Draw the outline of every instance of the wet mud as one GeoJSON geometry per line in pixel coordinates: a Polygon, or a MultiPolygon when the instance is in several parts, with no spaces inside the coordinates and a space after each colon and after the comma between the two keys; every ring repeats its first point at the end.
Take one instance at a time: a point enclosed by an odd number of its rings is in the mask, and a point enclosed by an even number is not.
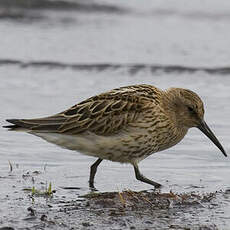
{"type": "Polygon", "coordinates": [[[41,178],[45,171],[26,171],[20,175],[10,171],[8,175],[0,177],[0,180],[3,185],[6,180],[9,187],[6,195],[1,198],[2,206],[0,210],[3,215],[0,219],[0,230],[21,229],[111,229],[159,229],[208,230],[227,229],[227,226],[221,224],[222,213],[223,207],[227,205],[230,198],[230,190],[210,192],[206,193],[205,192],[193,191],[180,193],[171,191],[165,193],[159,189],[138,191],[129,190],[109,192],[91,191],[87,191],[79,194],[78,189],[70,188],[68,189],[61,187],[54,189],[52,184],[41,178]],[[4,215],[4,208],[9,208],[8,215],[4,215]],[[9,186],[9,180],[16,182],[9,186]]]}
{"type": "Polygon", "coordinates": [[[24,214],[26,216],[22,221],[20,229],[27,229],[26,225],[30,229],[44,229],[48,228],[65,229],[81,229],[84,227],[88,229],[175,229],[211,229],[209,230],[219,229],[215,223],[215,219],[207,219],[211,217],[207,215],[206,223],[199,223],[199,214],[203,212],[212,211],[218,206],[217,199],[227,194],[223,192],[204,194],[191,193],[187,194],[161,193],[142,191],[143,192],[126,191],[118,192],[85,195],[82,201],[78,199],[69,201],[64,199],[58,200],[49,198],[49,202],[44,205],[33,205],[28,207],[24,214]]]}

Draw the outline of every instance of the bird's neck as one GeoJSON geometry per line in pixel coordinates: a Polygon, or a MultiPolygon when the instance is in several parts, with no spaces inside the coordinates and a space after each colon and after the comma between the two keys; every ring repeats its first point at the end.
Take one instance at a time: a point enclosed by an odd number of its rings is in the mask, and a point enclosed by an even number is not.
{"type": "Polygon", "coordinates": [[[162,100],[162,106],[164,109],[165,113],[166,113],[173,124],[183,136],[183,133],[186,134],[188,130],[188,128],[183,125],[183,119],[184,119],[182,114],[180,114],[182,110],[180,108],[182,103],[180,97],[178,88],[171,88],[165,91],[164,92],[164,96],[163,94],[164,100],[162,100]]]}

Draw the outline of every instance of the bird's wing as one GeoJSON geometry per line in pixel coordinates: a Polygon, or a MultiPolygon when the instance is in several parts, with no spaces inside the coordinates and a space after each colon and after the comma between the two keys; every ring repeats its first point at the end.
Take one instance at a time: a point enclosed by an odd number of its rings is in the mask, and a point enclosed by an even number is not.
{"type": "Polygon", "coordinates": [[[20,120],[7,120],[17,126],[25,128],[35,132],[51,132],[74,135],[85,131],[89,131],[99,135],[110,135],[118,132],[129,124],[135,121],[143,111],[145,111],[153,106],[157,103],[157,94],[159,90],[153,86],[143,85],[136,86],[132,86],[119,88],[90,98],[80,103],[75,105],[69,109],[53,116],[39,119],[32,119],[28,120],[24,119],[20,120]]]}

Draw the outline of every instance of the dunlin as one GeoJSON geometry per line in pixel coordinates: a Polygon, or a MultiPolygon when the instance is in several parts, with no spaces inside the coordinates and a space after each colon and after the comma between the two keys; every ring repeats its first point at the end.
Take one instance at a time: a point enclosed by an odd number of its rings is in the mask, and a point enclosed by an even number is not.
{"type": "Polygon", "coordinates": [[[90,171],[89,186],[94,189],[94,179],[98,166],[104,159],[122,163],[129,163],[133,165],[136,178],[141,181],[152,185],[159,188],[161,185],[143,176],[140,172],[138,166],[139,162],[152,154],[166,149],[175,145],[183,139],[189,128],[196,127],[202,131],[221,151],[226,157],[227,155],[224,149],[204,120],[204,111],[203,102],[197,94],[187,89],[177,88],[171,88],[165,91],[159,89],[151,85],[146,84],[123,87],[106,92],[90,98],[71,107],[63,112],[47,117],[35,119],[8,119],[6,120],[14,125],[3,126],[12,130],[25,131],[31,134],[41,137],[47,141],[71,150],[75,150],[87,155],[93,156],[98,158],[95,163],[91,166],[90,171]]]}

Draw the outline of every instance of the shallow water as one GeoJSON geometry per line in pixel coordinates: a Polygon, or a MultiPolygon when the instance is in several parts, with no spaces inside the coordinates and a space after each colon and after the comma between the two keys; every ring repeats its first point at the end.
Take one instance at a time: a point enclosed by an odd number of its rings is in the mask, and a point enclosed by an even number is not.
{"type": "MultiPolygon", "coordinates": [[[[198,93],[205,102],[206,112],[206,120],[228,153],[230,148],[229,125],[230,74],[229,25],[230,18],[227,13],[226,2],[213,1],[207,6],[205,2],[195,1],[186,5],[178,3],[153,1],[149,7],[136,1],[132,3],[123,3],[123,1],[110,1],[105,4],[100,0],[100,10],[83,10],[82,6],[69,11],[63,6],[61,11],[51,5],[48,10],[18,7],[17,3],[3,12],[9,17],[2,17],[0,21],[1,44],[0,49],[0,96],[1,110],[0,117],[1,125],[6,125],[5,118],[28,118],[44,116],[59,112],[90,96],[117,87],[133,84],[148,83],[164,89],[172,86],[188,88],[198,93]]],[[[75,199],[78,194],[88,193],[88,185],[89,167],[96,159],[57,147],[27,133],[10,132],[0,128],[0,182],[0,199],[2,203],[0,225],[9,223],[15,225],[27,226],[19,221],[25,218],[22,201],[27,206],[32,203],[21,189],[32,186],[31,178],[35,177],[35,187],[46,186],[50,181],[57,192],[57,197],[65,196],[69,199],[75,199]],[[75,186],[80,189],[65,191],[60,187],[75,186]],[[9,172],[9,160],[13,166],[13,171],[9,172]],[[37,170],[42,173],[36,176],[31,173],[37,170]],[[18,217],[18,223],[12,221],[13,217],[18,217]],[[30,176],[24,178],[28,171],[30,176]]],[[[164,185],[162,191],[187,192],[193,191],[204,192],[211,192],[230,189],[229,166],[229,158],[225,158],[219,150],[198,130],[192,129],[181,143],[170,149],[153,155],[140,163],[140,168],[144,175],[164,185]]],[[[151,189],[151,186],[136,181],[132,166],[104,161],[99,168],[95,179],[97,190],[102,191],[121,191],[125,189],[139,190],[151,189]]],[[[229,199],[220,201],[219,213],[215,215],[217,227],[225,230],[230,223],[229,199]]],[[[211,217],[211,213],[204,221],[211,217]]]]}

